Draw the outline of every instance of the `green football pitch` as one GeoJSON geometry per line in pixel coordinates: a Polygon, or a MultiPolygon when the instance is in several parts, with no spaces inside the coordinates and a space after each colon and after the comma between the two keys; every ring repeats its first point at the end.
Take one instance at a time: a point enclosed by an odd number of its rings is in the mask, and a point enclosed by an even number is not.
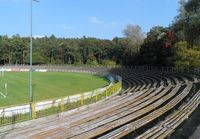
{"type": "MultiPolygon", "coordinates": [[[[68,96],[78,94],[96,89],[100,87],[103,87],[109,84],[108,80],[105,78],[93,75],[88,74],[74,73],[49,72],[43,73],[37,72],[33,72],[33,101],[38,101],[61,97],[64,96],[68,96]]],[[[7,96],[5,99],[1,94],[0,97],[0,107],[5,106],[12,105],[21,104],[29,102],[29,73],[27,72],[4,72],[4,77],[0,77],[0,91],[2,94],[6,94],[6,89],[5,85],[7,82],[7,96]]]]}

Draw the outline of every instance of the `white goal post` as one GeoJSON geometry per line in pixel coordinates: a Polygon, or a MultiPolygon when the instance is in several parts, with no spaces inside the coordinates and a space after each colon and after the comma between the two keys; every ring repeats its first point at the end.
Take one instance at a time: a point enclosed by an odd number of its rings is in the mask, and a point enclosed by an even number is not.
{"type": "Polygon", "coordinates": [[[4,77],[5,72],[4,67],[1,67],[0,72],[0,77],[4,77]]]}
{"type": "Polygon", "coordinates": [[[7,90],[7,83],[5,83],[5,92],[3,93],[4,92],[0,92],[0,96],[3,96],[1,97],[6,98],[8,93],[7,90]]]}
{"type": "MultiPolygon", "coordinates": [[[[1,91],[0,89],[0,97],[6,98],[7,96],[7,83],[5,83],[3,88],[2,89],[1,91]]],[[[4,79],[5,73],[4,67],[1,67],[0,70],[0,78],[2,81],[3,77],[4,79]]]]}

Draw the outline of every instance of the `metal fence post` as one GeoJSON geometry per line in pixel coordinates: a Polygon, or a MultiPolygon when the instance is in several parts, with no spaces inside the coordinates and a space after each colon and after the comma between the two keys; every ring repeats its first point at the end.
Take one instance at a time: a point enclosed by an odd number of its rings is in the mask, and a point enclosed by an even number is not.
{"type": "Polygon", "coordinates": [[[114,84],[112,86],[112,93],[113,95],[115,91],[114,84]]]}
{"type": "Polygon", "coordinates": [[[106,90],[106,97],[108,97],[108,88],[106,88],[105,92],[106,90]]]}
{"type": "Polygon", "coordinates": [[[98,91],[96,91],[95,95],[96,93],[96,102],[98,99],[98,91]]]}
{"type": "Polygon", "coordinates": [[[81,97],[81,105],[84,105],[84,94],[82,94],[81,97]]]}
{"type": "Polygon", "coordinates": [[[61,98],[61,112],[64,112],[64,98],[61,98]]]}
{"type": "Polygon", "coordinates": [[[32,116],[32,119],[36,119],[36,110],[35,103],[31,103],[32,116]]]}

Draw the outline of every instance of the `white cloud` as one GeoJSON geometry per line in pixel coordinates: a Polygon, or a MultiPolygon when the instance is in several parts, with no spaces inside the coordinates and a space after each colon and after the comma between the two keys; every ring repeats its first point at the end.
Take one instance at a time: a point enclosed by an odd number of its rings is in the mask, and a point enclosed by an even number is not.
{"type": "MultiPolygon", "coordinates": [[[[171,4],[174,0],[167,0],[166,0],[167,4],[171,4]]],[[[175,0],[175,1],[179,2],[178,1],[180,0],[175,0]]]]}
{"type": "Polygon", "coordinates": [[[108,26],[116,27],[117,26],[117,22],[113,21],[107,25],[110,25],[108,26]]]}
{"type": "Polygon", "coordinates": [[[57,25],[57,28],[64,30],[67,30],[68,31],[72,29],[74,27],[70,26],[69,26],[65,24],[60,24],[62,25],[57,25]]]}
{"type": "Polygon", "coordinates": [[[11,2],[16,3],[25,2],[29,2],[26,0],[0,0],[0,2],[11,2]]]}
{"type": "Polygon", "coordinates": [[[95,17],[90,17],[88,21],[91,23],[96,24],[101,24],[105,23],[98,18],[94,16],[95,17]]]}
{"type": "Polygon", "coordinates": [[[107,28],[112,27],[116,27],[117,26],[117,22],[114,21],[110,22],[106,22],[102,20],[95,16],[91,17],[88,19],[89,23],[93,24],[100,25],[103,27],[109,27],[107,28]]]}
{"type": "Polygon", "coordinates": [[[46,36],[44,35],[34,35],[33,38],[44,38],[46,36]]]}

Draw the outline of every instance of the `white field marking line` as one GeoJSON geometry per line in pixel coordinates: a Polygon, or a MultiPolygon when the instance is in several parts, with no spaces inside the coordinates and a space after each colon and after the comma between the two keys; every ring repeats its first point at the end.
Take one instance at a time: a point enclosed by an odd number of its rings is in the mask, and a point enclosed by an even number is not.
{"type": "Polygon", "coordinates": [[[0,95],[4,97],[4,98],[8,97],[1,92],[0,93],[0,94],[0,95]]]}

